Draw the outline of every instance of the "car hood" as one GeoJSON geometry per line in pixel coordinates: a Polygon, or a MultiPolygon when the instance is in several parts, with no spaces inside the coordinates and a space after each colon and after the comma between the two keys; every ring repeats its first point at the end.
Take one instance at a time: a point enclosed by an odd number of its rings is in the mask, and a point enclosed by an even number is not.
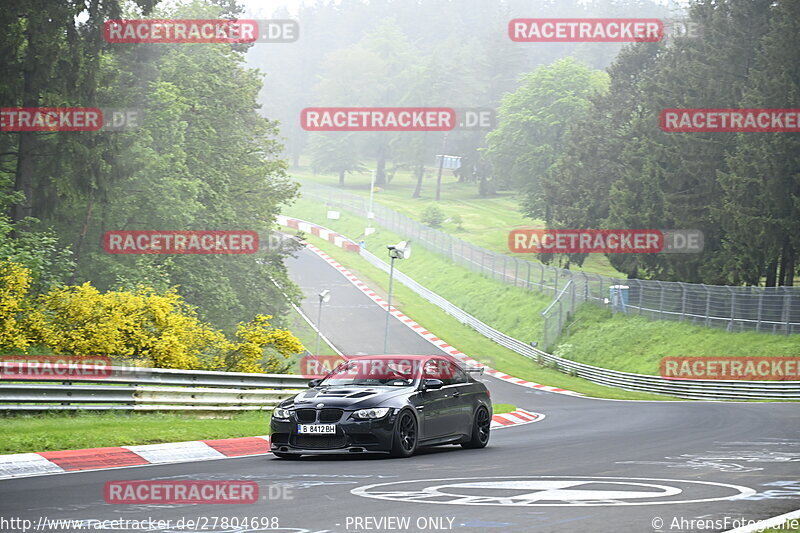
{"type": "Polygon", "coordinates": [[[356,409],[374,407],[391,398],[412,393],[416,389],[412,386],[399,387],[393,386],[357,386],[353,387],[341,386],[334,387],[312,388],[297,395],[285,404],[293,403],[296,408],[315,408],[317,404],[323,403],[325,407],[330,407],[348,409],[356,409]]]}

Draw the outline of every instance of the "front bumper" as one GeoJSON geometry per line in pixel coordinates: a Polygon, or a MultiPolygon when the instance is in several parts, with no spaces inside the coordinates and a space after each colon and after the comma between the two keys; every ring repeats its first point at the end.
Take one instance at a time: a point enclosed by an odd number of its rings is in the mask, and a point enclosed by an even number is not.
{"type": "Polygon", "coordinates": [[[392,412],[382,419],[374,420],[355,420],[350,418],[351,412],[346,412],[336,424],[336,435],[301,435],[297,433],[299,423],[293,414],[290,421],[271,419],[271,451],[290,454],[307,455],[352,454],[386,454],[391,452],[396,414],[392,412]]]}

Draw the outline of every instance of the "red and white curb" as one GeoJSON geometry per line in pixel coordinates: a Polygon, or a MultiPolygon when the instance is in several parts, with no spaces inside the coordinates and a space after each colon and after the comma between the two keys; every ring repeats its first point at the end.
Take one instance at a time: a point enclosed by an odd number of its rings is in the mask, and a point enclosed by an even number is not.
{"type": "MultiPolygon", "coordinates": [[[[472,358],[440,339],[410,318],[392,306],[390,314],[438,348],[448,354],[471,366],[483,366],[485,373],[501,380],[525,387],[549,392],[574,396],[583,396],[583,394],[565,389],[540,384],[511,376],[491,368],[472,358]]],[[[306,243],[306,247],[318,255],[336,269],[365,294],[384,309],[388,308],[388,303],[348,270],[323,251],[310,243],[306,243]]]]}
{"type": "MultiPolygon", "coordinates": [[[[251,437],[116,447],[97,448],[47,452],[0,455],[0,479],[67,473],[81,471],[145,466],[155,464],[190,462],[268,454],[270,445],[268,436],[251,437]]],[[[573,391],[543,385],[510,376],[486,366],[446,343],[393,307],[390,313],[438,348],[471,366],[483,366],[485,373],[507,382],[549,392],[581,396],[573,391]]],[[[279,224],[301,229],[329,240],[338,246],[352,250],[353,241],[332,231],[313,224],[281,216],[278,220],[279,224]]],[[[537,422],[544,419],[546,415],[518,409],[513,412],[493,415],[491,429],[498,429],[537,422]]],[[[358,288],[385,310],[389,304],[360,280],[319,248],[307,243],[306,246],[338,270],[358,288]]]]}
{"type": "MultiPolygon", "coordinates": [[[[0,455],[0,480],[6,479],[68,473],[72,472],[135,467],[160,464],[192,462],[250,456],[265,455],[269,453],[270,445],[269,435],[252,437],[129,446],[0,455]]],[[[494,415],[491,424],[493,430],[516,426],[541,421],[546,415],[518,409],[512,412],[494,415]]]]}
{"type": "Polygon", "coordinates": [[[493,415],[490,427],[493,430],[532,423],[541,421],[545,418],[544,414],[531,412],[518,408],[514,411],[506,413],[493,415]]]}
{"type": "Polygon", "coordinates": [[[90,470],[100,470],[161,464],[201,461],[267,454],[270,446],[269,436],[252,437],[129,446],[4,455],[0,455],[0,479],[56,474],[90,470]]]}

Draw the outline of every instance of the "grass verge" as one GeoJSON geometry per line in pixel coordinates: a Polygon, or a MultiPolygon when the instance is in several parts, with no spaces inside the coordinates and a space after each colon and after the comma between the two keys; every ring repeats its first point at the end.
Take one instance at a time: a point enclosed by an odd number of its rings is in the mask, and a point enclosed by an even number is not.
{"type": "Polygon", "coordinates": [[[516,410],[517,409],[516,405],[503,403],[492,404],[492,411],[494,415],[508,413],[516,410]]]}
{"type": "MultiPolygon", "coordinates": [[[[317,336],[316,332],[296,310],[290,309],[288,316],[289,324],[288,328],[301,342],[308,352],[312,353],[316,350],[317,336]]],[[[336,355],[335,351],[324,339],[319,338],[319,353],[316,355],[336,355]]],[[[309,316],[309,319],[313,320],[315,319],[309,316]]]]}
{"type": "MultiPolygon", "coordinates": [[[[466,241],[490,250],[533,262],[539,262],[535,254],[515,254],[508,250],[508,234],[511,229],[522,226],[544,228],[544,221],[527,218],[520,211],[520,193],[513,191],[500,191],[492,197],[480,197],[475,183],[460,183],[450,171],[443,172],[440,202],[435,201],[435,171],[432,179],[424,183],[421,198],[411,198],[417,179],[408,171],[398,171],[393,180],[373,194],[373,201],[403,214],[419,222],[423,222],[425,210],[432,206],[438,207],[447,218],[441,229],[466,241]]],[[[603,254],[591,254],[580,268],[572,264],[571,269],[621,278],[627,277],[616,270],[603,254]]],[[[368,198],[371,181],[371,171],[365,173],[348,175],[344,191],[368,198]]],[[[306,181],[337,188],[338,182],[336,176],[321,174],[316,175],[302,169],[293,169],[290,174],[301,182],[306,181]]]]}
{"type": "MultiPolygon", "coordinates": [[[[735,332],[678,322],[652,320],[642,317],[618,314],[612,316],[609,311],[589,304],[581,306],[552,349],[555,354],[568,359],[610,369],[654,375],[659,374],[659,359],[668,356],[800,356],[800,335],[776,335],[752,332],[735,332]]],[[[456,265],[440,255],[415,247],[412,259],[396,262],[395,267],[484,322],[513,337],[527,342],[541,339],[542,323],[540,312],[550,303],[552,295],[506,285],[456,265]]],[[[325,206],[302,199],[285,214],[321,224],[357,240],[363,234],[365,220],[348,213],[341,213],[340,220],[327,220],[325,206]]],[[[379,227],[367,242],[367,249],[382,258],[386,256],[385,244],[401,241],[403,237],[379,227]]],[[[381,272],[378,279],[383,281],[386,276],[381,272]]]]}
{"type": "MultiPolygon", "coordinates": [[[[496,344],[425,300],[398,282],[393,289],[393,305],[448,343],[481,362],[510,375],[531,381],[571,390],[599,398],[654,400],[671,400],[676,398],[646,393],[634,392],[598,385],[583,379],[567,375],[550,368],[546,368],[527,358],[496,344]]],[[[329,242],[308,234],[306,239],[334,258],[378,293],[385,297],[388,287],[388,276],[359,256],[351,252],[347,252],[329,242]]]]}
{"type": "Polygon", "coordinates": [[[732,332],[685,323],[651,320],[643,317],[618,314],[613,316],[609,310],[585,304],[578,309],[572,322],[561,336],[553,352],[561,357],[605,368],[644,374],[659,374],[659,359],[668,356],[705,356],[710,357],[733,356],[791,356],[800,357],[800,335],[777,335],[753,332],[732,332]]]}
{"type": "Polygon", "coordinates": [[[229,415],[225,418],[205,418],[201,416],[159,413],[90,412],[33,414],[10,416],[2,418],[3,431],[0,437],[0,454],[34,452],[145,444],[242,437],[269,434],[270,412],[253,411],[229,415]]]}
{"type": "MultiPolygon", "coordinates": [[[[542,336],[542,319],[539,313],[552,301],[552,294],[542,293],[504,284],[456,265],[442,256],[426,250],[412,244],[413,254],[412,259],[394,262],[396,269],[423,283],[429,289],[439,294],[472,315],[500,330],[521,340],[538,341],[542,336]]],[[[364,229],[364,219],[342,212],[340,220],[326,220],[326,206],[302,199],[283,213],[321,224],[358,241],[364,229]]],[[[406,238],[382,228],[376,228],[376,232],[366,239],[366,248],[379,257],[386,259],[386,244],[398,242],[406,238]]]]}

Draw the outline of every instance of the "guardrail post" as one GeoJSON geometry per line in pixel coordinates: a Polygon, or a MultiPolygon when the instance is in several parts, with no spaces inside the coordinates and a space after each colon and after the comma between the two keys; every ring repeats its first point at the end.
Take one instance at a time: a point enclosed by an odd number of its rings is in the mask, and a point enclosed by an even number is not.
{"type": "MultiPolygon", "coordinates": [[[[70,387],[72,386],[72,382],[70,381],[61,382],[63,383],[61,384],[70,387]]],[[[59,404],[64,405],[71,405],[71,402],[65,401],[67,402],[62,402],[59,404]]]]}
{"type": "Polygon", "coordinates": [[[664,287],[661,281],[658,281],[658,282],[660,289],[660,299],[659,308],[660,318],[663,319],[663,315],[664,311],[663,312],[664,300],[664,287]]]}
{"type": "Polygon", "coordinates": [[[710,306],[711,292],[709,288],[703,284],[702,286],[705,288],[706,292],[706,309],[705,314],[706,316],[705,325],[708,326],[710,325],[710,306]]]}

